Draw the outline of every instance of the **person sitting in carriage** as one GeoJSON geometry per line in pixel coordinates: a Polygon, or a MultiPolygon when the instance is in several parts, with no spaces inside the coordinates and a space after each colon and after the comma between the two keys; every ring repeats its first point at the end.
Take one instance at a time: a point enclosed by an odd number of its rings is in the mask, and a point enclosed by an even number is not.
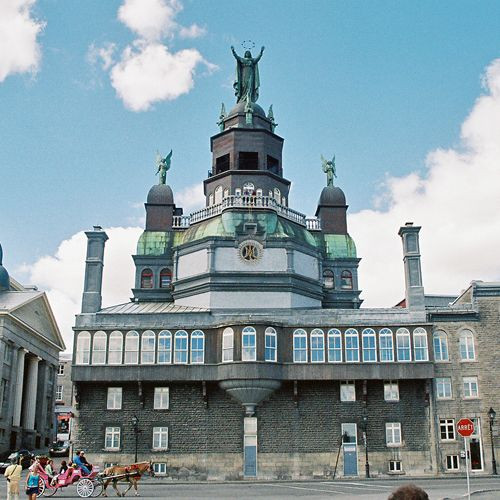
{"type": "Polygon", "coordinates": [[[84,475],[88,475],[91,473],[92,465],[88,463],[84,455],[84,451],[82,450],[78,452],[77,453],[73,459],[73,463],[79,468],[81,469],[84,474],[84,475]]]}

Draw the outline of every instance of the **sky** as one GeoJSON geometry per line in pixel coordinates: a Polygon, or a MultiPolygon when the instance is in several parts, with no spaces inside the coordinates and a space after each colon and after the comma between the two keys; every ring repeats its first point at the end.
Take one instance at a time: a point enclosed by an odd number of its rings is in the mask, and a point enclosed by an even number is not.
{"type": "Polygon", "coordinates": [[[349,230],[356,242],[361,261],[359,279],[365,306],[391,306],[402,297],[404,288],[401,244],[397,235],[399,226],[410,220],[421,226],[421,249],[426,293],[459,293],[472,279],[500,280],[500,1],[315,1],[91,0],[4,0],[0,2],[0,234],[5,266],[18,281],[35,284],[47,291],[66,340],[81,300],[85,250],[84,231],[99,223],[110,235],[106,251],[103,303],[107,305],[128,300],[133,283],[132,254],[144,223],[144,199],[155,178],[155,152],[174,151],[168,182],[173,187],[177,204],[188,213],[203,203],[201,184],[211,163],[209,137],[216,133],[221,102],[230,110],[234,102],[233,83],[235,65],[229,46],[242,53],[242,41],[250,40],[266,49],[259,65],[261,81],[259,103],[265,110],[272,104],[278,127],[276,132],[285,139],[283,162],[285,176],[292,181],[291,207],[312,216],[325,180],[319,156],[336,156],[338,183],[346,193],[349,206],[349,230]]]}

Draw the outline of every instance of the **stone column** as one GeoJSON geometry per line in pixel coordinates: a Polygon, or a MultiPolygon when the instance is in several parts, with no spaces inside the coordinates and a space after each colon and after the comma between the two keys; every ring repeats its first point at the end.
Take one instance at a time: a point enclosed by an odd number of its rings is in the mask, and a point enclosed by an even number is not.
{"type": "Polygon", "coordinates": [[[27,430],[34,430],[36,410],[38,377],[38,365],[41,358],[37,356],[33,356],[28,359],[26,392],[23,404],[23,428],[27,430]]]}
{"type": "Polygon", "coordinates": [[[15,392],[15,396],[13,418],[13,427],[19,427],[21,422],[21,413],[23,397],[24,370],[25,355],[28,351],[25,349],[19,349],[17,355],[17,372],[15,392]]]}

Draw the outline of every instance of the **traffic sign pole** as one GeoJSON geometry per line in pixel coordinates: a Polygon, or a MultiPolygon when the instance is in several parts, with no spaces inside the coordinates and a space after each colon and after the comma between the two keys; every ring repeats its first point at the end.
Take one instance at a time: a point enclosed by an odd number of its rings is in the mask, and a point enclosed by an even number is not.
{"type": "Polygon", "coordinates": [[[468,500],[470,500],[470,486],[469,471],[468,458],[467,441],[467,437],[471,436],[474,432],[474,425],[473,421],[467,418],[463,418],[458,421],[457,426],[457,431],[464,439],[464,447],[466,464],[466,468],[467,488],[468,500]]]}
{"type": "Polygon", "coordinates": [[[468,500],[470,500],[470,486],[469,471],[468,458],[467,441],[467,437],[464,436],[464,448],[465,454],[466,468],[467,488],[468,500]]]}

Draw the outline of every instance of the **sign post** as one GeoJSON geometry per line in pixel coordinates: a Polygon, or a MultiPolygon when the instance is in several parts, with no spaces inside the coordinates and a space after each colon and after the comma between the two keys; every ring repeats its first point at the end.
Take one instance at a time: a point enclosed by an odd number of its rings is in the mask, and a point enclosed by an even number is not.
{"type": "Polygon", "coordinates": [[[467,438],[474,433],[474,424],[469,418],[463,418],[458,421],[457,426],[457,431],[464,439],[464,446],[466,465],[467,490],[468,496],[468,500],[470,500],[470,483],[469,474],[468,457],[467,442],[467,438]]]}

